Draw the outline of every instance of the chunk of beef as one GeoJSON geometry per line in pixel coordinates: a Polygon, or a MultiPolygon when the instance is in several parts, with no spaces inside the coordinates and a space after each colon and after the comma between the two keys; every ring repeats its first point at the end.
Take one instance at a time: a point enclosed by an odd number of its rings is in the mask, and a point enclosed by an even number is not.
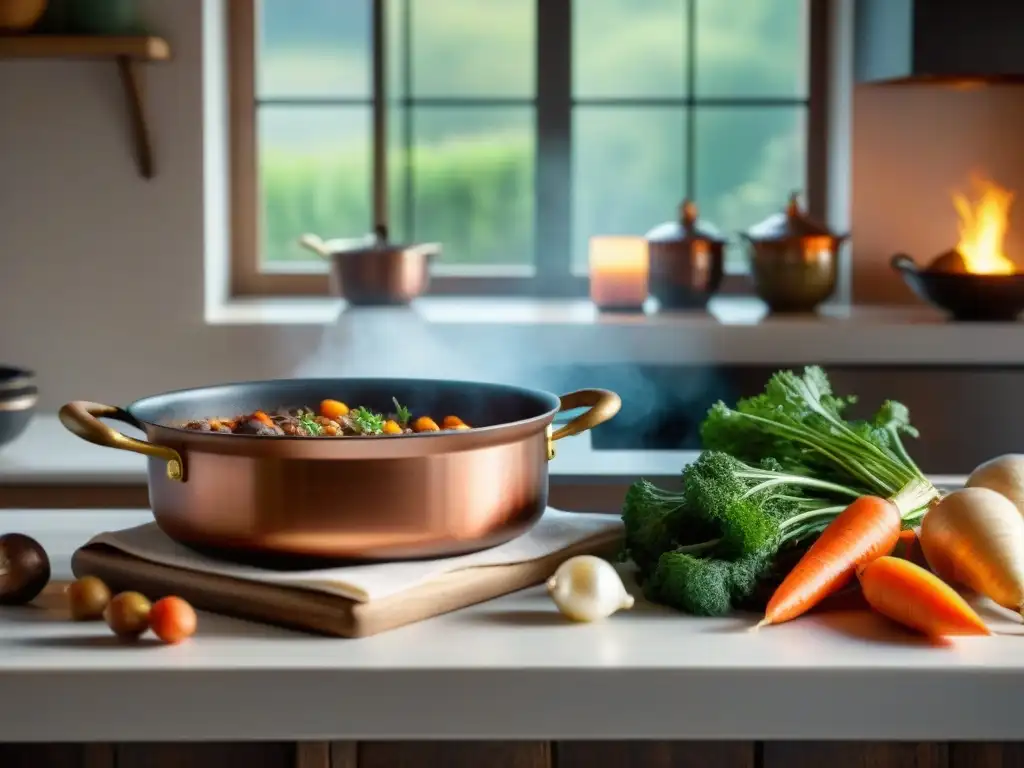
{"type": "Polygon", "coordinates": [[[272,436],[284,434],[283,430],[277,426],[269,426],[256,419],[249,419],[244,421],[239,422],[235,429],[235,434],[262,436],[272,436]]]}

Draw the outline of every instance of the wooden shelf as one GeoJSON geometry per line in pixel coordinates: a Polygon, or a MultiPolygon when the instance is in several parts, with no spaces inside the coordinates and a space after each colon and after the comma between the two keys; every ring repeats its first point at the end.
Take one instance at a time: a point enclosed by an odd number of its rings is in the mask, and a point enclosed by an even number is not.
{"type": "Polygon", "coordinates": [[[89,36],[67,35],[27,35],[0,36],[0,59],[59,59],[63,58],[108,59],[116,63],[122,84],[138,168],[143,177],[149,179],[155,175],[151,138],[145,111],[139,67],[142,63],[166,61],[171,58],[170,46],[163,38],[152,36],[89,36]]]}
{"type": "Polygon", "coordinates": [[[131,59],[145,61],[164,61],[170,59],[170,47],[164,39],[151,36],[76,36],[54,35],[13,35],[0,37],[0,58],[108,58],[127,57],[131,59]]]}

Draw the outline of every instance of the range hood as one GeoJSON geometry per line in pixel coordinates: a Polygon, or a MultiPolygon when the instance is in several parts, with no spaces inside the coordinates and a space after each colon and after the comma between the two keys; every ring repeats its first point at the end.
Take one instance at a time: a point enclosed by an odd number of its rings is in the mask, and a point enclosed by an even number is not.
{"type": "Polygon", "coordinates": [[[1024,0],[855,0],[855,74],[858,82],[883,84],[924,83],[949,84],[1024,83],[1024,0]]]}

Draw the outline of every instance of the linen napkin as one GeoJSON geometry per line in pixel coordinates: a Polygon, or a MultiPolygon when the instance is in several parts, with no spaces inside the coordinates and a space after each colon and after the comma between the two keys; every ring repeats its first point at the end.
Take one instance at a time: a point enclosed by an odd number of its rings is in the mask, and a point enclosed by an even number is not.
{"type": "Polygon", "coordinates": [[[282,572],[218,560],[205,556],[175,542],[152,523],[119,531],[102,533],[92,538],[85,546],[102,544],[143,560],[171,567],[250,581],[304,589],[340,596],[363,603],[391,596],[454,571],[520,563],[533,561],[583,543],[610,544],[622,537],[622,521],[617,515],[568,512],[548,508],[531,530],[518,538],[487,550],[460,556],[430,560],[365,564],[315,570],[282,572]]]}

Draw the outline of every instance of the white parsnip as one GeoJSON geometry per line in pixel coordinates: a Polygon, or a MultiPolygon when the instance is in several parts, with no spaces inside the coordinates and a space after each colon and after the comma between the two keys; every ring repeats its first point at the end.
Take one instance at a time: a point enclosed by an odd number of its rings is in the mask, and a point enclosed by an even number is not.
{"type": "Polygon", "coordinates": [[[991,459],[981,464],[970,475],[966,483],[966,487],[981,487],[993,490],[1003,495],[1013,502],[1020,513],[1024,516],[1024,454],[1008,454],[991,459]]]}
{"type": "Polygon", "coordinates": [[[920,546],[931,569],[947,583],[963,585],[989,598],[1001,606],[1019,612],[1024,608],[1024,519],[1010,500],[996,491],[980,486],[956,491],[948,495],[926,514],[920,529],[920,546]]]}

